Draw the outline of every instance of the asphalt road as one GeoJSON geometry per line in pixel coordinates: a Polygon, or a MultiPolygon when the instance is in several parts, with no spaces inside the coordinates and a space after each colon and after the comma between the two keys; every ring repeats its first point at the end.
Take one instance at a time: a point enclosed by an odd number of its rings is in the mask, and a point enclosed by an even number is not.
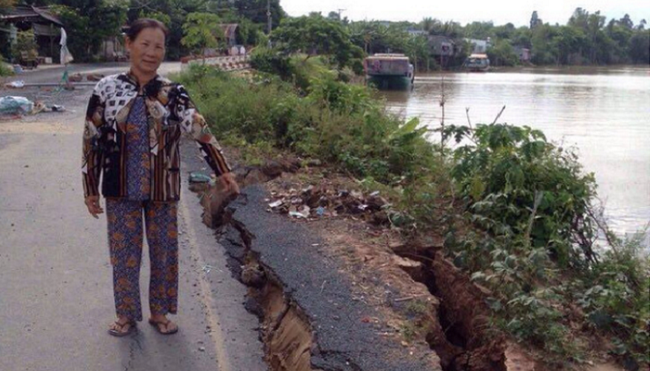
{"type": "MultiPolygon", "coordinates": [[[[47,83],[57,83],[61,80],[65,67],[60,65],[45,65],[33,70],[27,70],[22,74],[13,76],[7,79],[7,82],[21,80],[28,84],[47,83]]],[[[96,73],[106,75],[127,71],[129,67],[129,63],[101,63],[99,64],[75,64],[69,65],[68,70],[70,75],[77,73],[85,74],[88,73],[96,73]]],[[[164,62],[159,69],[159,74],[166,75],[173,72],[180,72],[180,62],[164,62]]]]}
{"type": "MultiPolygon", "coordinates": [[[[68,110],[63,113],[43,113],[14,121],[0,120],[0,370],[14,371],[25,370],[98,370],[186,370],[257,371],[266,370],[257,330],[259,320],[244,310],[245,287],[231,277],[222,247],[216,243],[211,231],[201,223],[198,199],[185,187],[179,207],[180,261],[179,315],[172,318],[179,324],[180,332],[172,336],[160,336],[145,322],[140,323],[138,333],[131,337],[119,339],[109,336],[105,330],[114,318],[111,269],[107,245],[105,217],[95,220],[88,214],[83,202],[80,168],[81,138],[85,105],[90,93],[90,86],[51,99],[52,103],[64,104],[68,110]]],[[[57,81],[62,70],[55,68],[23,74],[20,78],[32,82],[57,81]]],[[[144,317],[147,318],[148,258],[144,257],[141,278],[144,317]]],[[[126,66],[78,66],[81,71],[99,71],[106,74],[124,70],[126,66]]],[[[0,96],[29,93],[25,91],[0,90],[0,96]]],[[[184,179],[189,169],[186,165],[184,179]]]]}

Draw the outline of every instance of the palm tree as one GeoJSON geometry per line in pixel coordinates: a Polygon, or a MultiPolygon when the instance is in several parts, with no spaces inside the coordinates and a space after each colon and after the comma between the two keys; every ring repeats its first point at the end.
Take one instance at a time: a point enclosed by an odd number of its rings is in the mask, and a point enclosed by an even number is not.
{"type": "Polygon", "coordinates": [[[420,23],[421,28],[428,33],[432,30],[435,24],[435,20],[433,18],[429,17],[425,17],[420,23]]]}

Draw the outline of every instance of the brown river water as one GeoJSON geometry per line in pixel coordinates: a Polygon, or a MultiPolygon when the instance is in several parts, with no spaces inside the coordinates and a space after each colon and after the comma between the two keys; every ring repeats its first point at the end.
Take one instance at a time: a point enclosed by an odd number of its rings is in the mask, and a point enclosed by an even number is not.
{"type": "MultiPolygon", "coordinates": [[[[442,73],[417,75],[413,88],[406,91],[382,91],[390,110],[406,118],[419,117],[420,122],[434,128],[439,127],[442,113],[439,103],[443,87],[446,96],[445,124],[467,125],[466,107],[470,108],[469,112],[472,124],[492,122],[505,104],[505,109],[498,122],[516,125],[525,125],[542,130],[551,141],[577,147],[580,160],[586,171],[595,173],[599,196],[605,204],[605,213],[611,227],[620,235],[643,229],[650,221],[650,67],[615,67],[545,68],[514,69],[503,72],[475,73],[442,73]]],[[[650,237],[645,241],[650,248],[650,237]]]]}

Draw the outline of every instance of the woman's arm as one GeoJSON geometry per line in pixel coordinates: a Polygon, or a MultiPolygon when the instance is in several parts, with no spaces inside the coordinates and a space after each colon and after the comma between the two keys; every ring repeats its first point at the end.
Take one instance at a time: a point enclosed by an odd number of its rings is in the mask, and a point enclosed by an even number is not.
{"type": "Polygon", "coordinates": [[[239,189],[234,176],[231,172],[231,168],[223,154],[220,146],[218,142],[211,132],[204,117],[199,112],[183,86],[177,85],[175,95],[175,106],[173,108],[181,123],[182,128],[185,132],[189,133],[199,146],[205,160],[221,180],[225,188],[226,192],[232,191],[239,194],[239,189]]]}
{"type": "Polygon", "coordinates": [[[183,86],[178,85],[176,89],[174,100],[175,105],[174,109],[184,131],[189,134],[197,143],[205,159],[218,177],[231,171],[230,166],[224,156],[218,142],[211,132],[204,117],[199,113],[194,103],[183,86]]]}
{"type": "Polygon", "coordinates": [[[101,214],[103,211],[99,205],[99,183],[101,172],[101,154],[99,150],[99,143],[100,136],[99,127],[101,126],[103,118],[104,104],[99,93],[98,87],[96,87],[89,101],[87,109],[83,133],[82,152],[82,176],[85,201],[90,213],[97,219],[97,214],[101,214]]]}

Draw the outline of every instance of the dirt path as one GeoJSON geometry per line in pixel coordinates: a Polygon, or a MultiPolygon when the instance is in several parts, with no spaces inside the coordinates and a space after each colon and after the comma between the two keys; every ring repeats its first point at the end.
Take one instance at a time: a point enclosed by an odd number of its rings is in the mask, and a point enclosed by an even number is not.
{"type": "MultiPolygon", "coordinates": [[[[124,339],[111,338],[106,332],[107,326],[114,319],[111,270],[106,243],[106,223],[104,218],[96,220],[89,216],[83,204],[80,176],[81,131],[86,102],[91,89],[87,88],[56,97],[68,110],[63,113],[44,113],[19,120],[0,120],[0,263],[0,370],[187,370],[258,371],[267,369],[257,331],[258,319],[245,311],[242,304],[246,289],[230,276],[223,253],[215,242],[211,231],[201,224],[199,200],[186,190],[180,206],[180,280],[179,315],[174,318],[182,329],[176,336],[162,337],[143,321],[136,336],[124,339]]],[[[145,257],[142,277],[143,303],[147,303],[148,263],[145,257]]],[[[25,89],[19,95],[34,96],[44,92],[25,89]]],[[[18,95],[16,91],[0,90],[0,95],[18,95]]]]}

